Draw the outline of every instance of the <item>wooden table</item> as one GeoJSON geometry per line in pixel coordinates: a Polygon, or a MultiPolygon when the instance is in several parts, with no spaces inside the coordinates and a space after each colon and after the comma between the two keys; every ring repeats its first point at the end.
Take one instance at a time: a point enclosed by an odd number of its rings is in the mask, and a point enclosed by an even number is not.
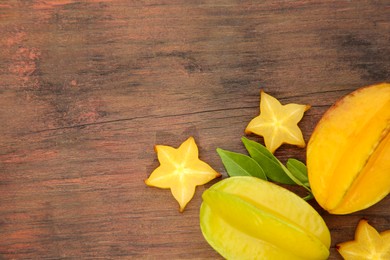
{"type": "MultiPolygon", "coordinates": [[[[200,231],[198,215],[202,192],[215,182],[198,187],[193,199],[182,214],[178,212],[178,206],[168,190],[147,187],[143,182],[158,164],[153,147],[156,143],[177,146],[190,136],[194,136],[200,149],[200,158],[226,176],[223,166],[215,150],[218,147],[244,153],[240,139],[247,124],[259,111],[259,90],[263,89],[285,103],[300,103],[313,105],[300,123],[306,142],[323,112],[340,97],[362,86],[390,80],[390,6],[388,1],[235,1],[231,0],[205,1],[54,0],[4,1],[0,3],[0,224],[0,259],[88,259],[101,258],[216,259],[221,258],[204,240],[200,231]]],[[[346,216],[329,215],[312,201],[312,205],[322,214],[331,231],[332,237],[331,259],[341,259],[334,247],[336,243],[352,239],[358,220],[364,217],[380,231],[390,229],[390,200],[388,196],[378,204],[366,210],[346,216]]],[[[291,156],[305,161],[305,149],[284,145],[275,154],[282,162],[291,156]]],[[[261,143],[262,137],[248,136],[261,143]]],[[[286,187],[299,193],[300,188],[286,187]]]]}

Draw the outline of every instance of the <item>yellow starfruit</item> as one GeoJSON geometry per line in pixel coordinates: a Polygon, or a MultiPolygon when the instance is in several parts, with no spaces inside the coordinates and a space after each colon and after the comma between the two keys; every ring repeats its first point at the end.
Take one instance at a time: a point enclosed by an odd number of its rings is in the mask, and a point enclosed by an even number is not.
{"type": "Polygon", "coordinates": [[[309,181],[314,197],[323,208],[334,214],[346,214],[365,209],[376,203],[389,194],[390,188],[390,84],[384,83],[359,89],[344,97],[330,108],[323,116],[315,128],[308,144],[307,151],[307,164],[309,181]]]}
{"type": "Polygon", "coordinates": [[[386,260],[390,259],[390,230],[384,231],[380,233],[373,227],[363,218],[359,223],[356,229],[355,236],[355,240],[341,243],[336,246],[338,252],[342,255],[345,260],[386,260]]]}
{"type": "Polygon", "coordinates": [[[145,182],[148,186],[152,186],[160,188],[170,189],[174,198],[178,201],[180,208],[179,207],[180,212],[183,212],[187,204],[192,198],[195,192],[195,187],[206,183],[217,177],[221,176],[221,174],[217,172],[209,165],[198,158],[198,148],[193,137],[189,137],[186,141],[181,144],[179,148],[176,149],[170,146],[158,145],[155,146],[160,166],[156,168],[145,182]]]}
{"type": "Polygon", "coordinates": [[[330,233],[323,219],[308,203],[293,193],[282,187],[255,177],[245,176],[238,176],[225,179],[215,184],[203,193],[203,200],[200,212],[200,223],[202,232],[207,242],[219,253],[227,259],[310,259],[325,259],[329,256],[330,238],[330,233]]]}
{"type": "Polygon", "coordinates": [[[263,136],[266,148],[272,152],[272,153],[284,143],[305,147],[305,142],[301,131],[297,124],[302,119],[304,112],[308,110],[311,107],[309,105],[291,104],[283,105],[275,98],[267,94],[262,89],[261,93],[260,110],[260,115],[252,119],[245,129],[246,134],[252,133],[263,136]]]}

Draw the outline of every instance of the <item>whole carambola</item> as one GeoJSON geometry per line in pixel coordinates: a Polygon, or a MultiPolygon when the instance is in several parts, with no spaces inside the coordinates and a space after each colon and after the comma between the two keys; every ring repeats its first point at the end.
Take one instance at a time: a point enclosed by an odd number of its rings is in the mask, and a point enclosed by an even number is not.
{"type": "Polygon", "coordinates": [[[309,181],[314,197],[323,208],[334,214],[346,214],[365,209],[376,203],[386,196],[390,191],[390,84],[384,83],[361,88],[342,98],[327,111],[317,125],[309,141],[307,149],[307,164],[309,181]]]}
{"type": "Polygon", "coordinates": [[[200,212],[200,222],[202,233],[209,244],[226,259],[325,259],[329,256],[330,238],[329,230],[321,217],[308,203],[293,193],[282,187],[255,177],[247,176],[236,176],[227,178],[215,184],[202,194],[203,201],[200,212]]]}

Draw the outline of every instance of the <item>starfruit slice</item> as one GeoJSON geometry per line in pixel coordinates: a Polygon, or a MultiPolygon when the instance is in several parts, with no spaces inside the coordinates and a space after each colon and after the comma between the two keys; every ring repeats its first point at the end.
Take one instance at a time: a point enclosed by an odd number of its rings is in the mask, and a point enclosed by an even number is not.
{"type": "Polygon", "coordinates": [[[364,219],[361,219],[356,229],[355,236],[355,240],[341,243],[336,246],[338,252],[342,255],[345,260],[386,260],[390,259],[390,230],[384,231],[380,233],[373,227],[364,219]]]}
{"type": "Polygon", "coordinates": [[[265,146],[272,154],[284,143],[305,147],[305,142],[301,131],[297,124],[302,119],[304,112],[308,110],[311,107],[308,105],[292,104],[283,105],[275,98],[267,94],[262,89],[261,93],[260,110],[260,115],[252,119],[247,126],[245,130],[247,134],[253,133],[264,137],[265,146]]]}
{"type": "Polygon", "coordinates": [[[322,207],[333,214],[347,214],[364,209],[376,203],[386,196],[390,191],[390,84],[383,83],[359,89],[341,99],[327,111],[317,125],[309,141],[307,149],[307,163],[309,182],[315,198],[322,207]]]}
{"type": "Polygon", "coordinates": [[[217,172],[209,165],[205,162],[199,159],[198,148],[193,137],[189,137],[186,141],[181,144],[177,149],[169,146],[161,145],[156,145],[155,148],[160,164],[145,181],[146,185],[166,189],[170,189],[172,194],[179,204],[179,211],[183,212],[187,204],[192,198],[194,195],[196,186],[205,184],[213,179],[221,176],[221,174],[217,172]]]}
{"type": "Polygon", "coordinates": [[[329,256],[330,238],[329,230],[321,217],[307,202],[288,190],[269,182],[250,176],[237,176],[222,180],[203,193],[203,200],[200,212],[200,223],[202,232],[207,242],[219,253],[227,259],[325,259],[329,256]]]}

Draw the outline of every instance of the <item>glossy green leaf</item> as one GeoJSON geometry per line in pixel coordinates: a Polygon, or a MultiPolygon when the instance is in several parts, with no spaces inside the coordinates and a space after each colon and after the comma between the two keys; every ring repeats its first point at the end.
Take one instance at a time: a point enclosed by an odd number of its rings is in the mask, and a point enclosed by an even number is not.
{"type": "Polygon", "coordinates": [[[284,184],[296,184],[288,175],[283,168],[283,166],[277,158],[265,147],[259,143],[248,139],[242,136],[242,141],[251,157],[259,164],[264,171],[267,177],[272,180],[284,184]]]}
{"type": "Polygon", "coordinates": [[[308,177],[307,168],[305,164],[298,160],[291,158],[287,161],[286,165],[288,170],[298,179],[299,179],[302,184],[308,187],[310,186],[309,184],[308,177]]]}
{"type": "Polygon", "coordinates": [[[310,187],[309,187],[305,185],[289,171],[286,166],[284,166],[281,162],[280,164],[286,174],[295,184],[303,187],[308,191],[309,191],[310,194],[311,192],[311,191],[310,187]]]}
{"type": "Polygon", "coordinates": [[[220,157],[229,176],[252,176],[257,177],[264,180],[267,180],[266,174],[264,172],[261,166],[252,158],[246,155],[238,153],[232,152],[218,148],[217,147],[217,151],[220,157]]]}

